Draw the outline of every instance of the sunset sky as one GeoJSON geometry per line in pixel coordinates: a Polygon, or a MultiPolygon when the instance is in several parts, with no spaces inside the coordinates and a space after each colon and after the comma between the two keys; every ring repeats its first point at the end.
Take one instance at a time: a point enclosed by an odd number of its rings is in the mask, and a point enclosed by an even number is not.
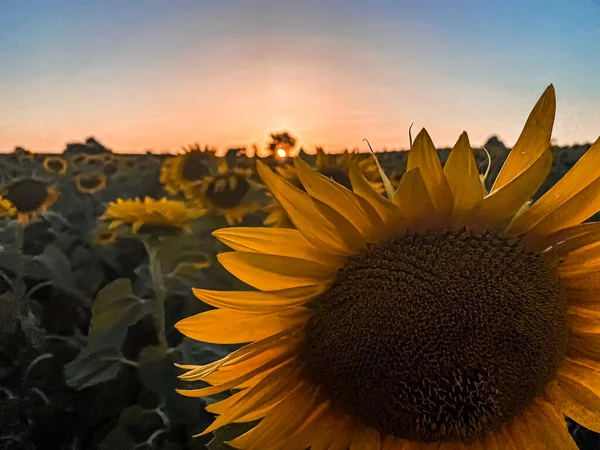
{"type": "Polygon", "coordinates": [[[291,130],[310,151],[318,144],[332,151],[355,147],[366,148],[361,138],[367,137],[375,148],[407,148],[409,123],[414,122],[414,132],[425,126],[438,147],[451,146],[463,129],[468,131],[473,145],[481,145],[490,134],[498,134],[509,146],[514,143],[531,108],[549,83],[555,84],[558,106],[554,135],[559,144],[588,142],[600,135],[600,0],[416,1],[242,0],[104,0],[100,1],[2,0],[0,7],[0,151],[7,152],[19,145],[34,151],[62,151],[67,141],[81,141],[91,135],[117,152],[176,151],[181,145],[197,142],[219,147],[263,145],[269,131],[291,130]]]}

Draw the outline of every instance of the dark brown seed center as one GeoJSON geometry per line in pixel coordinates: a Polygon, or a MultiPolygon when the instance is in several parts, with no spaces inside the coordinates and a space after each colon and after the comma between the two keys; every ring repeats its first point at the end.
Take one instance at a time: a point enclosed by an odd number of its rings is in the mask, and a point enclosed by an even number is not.
{"type": "Polygon", "coordinates": [[[49,193],[46,184],[40,181],[29,179],[25,179],[14,182],[6,188],[6,193],[5,197],[12,203],[19,212],[23,213],[27,213],[38,210],[41,207],[48,197],[49,193]]]}
{"type": "Polygon", "coordinates": [[[233,174],[219,175],[210,183],[206,192],[206,196],[211,202],[220,207],[225,208],[230,208],[239,205],[243,198],[251,187],[245,177],[233,174]],[[233,188],[231,187],[233,178],[233,188]]]}
{"type": "Polygon", "coordinates": [[[202,179],[206,176],[210,174],[210,170],[205,164],[205,157],[201,153],[197,152],[190,152],[183,161],[183,165],[181,171],[181,175],[184,180],[190,182],[198,181],[202,179]]]}
{"type": "Polygon", "coordinates": [[[307,364],[307,377],[321,387],[323,393],[335,405],[365,424],[376,428],[386,435],[427,442],[460,440],[467,442],[499,427],[521,412],[554,376],[566,349],[566,299],[553,264],[527,249],[520,241],[506,239],[494,233],[483,233],[438,231],[418,234],[408,233],[354,255],[340,271],[332,287],[317,304],[315,314],[308,324],[304,354],[307,364]]]}

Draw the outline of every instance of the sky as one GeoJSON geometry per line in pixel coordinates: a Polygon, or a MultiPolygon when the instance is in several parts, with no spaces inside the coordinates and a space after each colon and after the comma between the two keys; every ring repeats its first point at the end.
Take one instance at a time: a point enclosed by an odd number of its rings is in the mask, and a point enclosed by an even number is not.
{"type": "Polygon", "coordinates": [[[223,149],[257,143],[262,147],[270,132],[289,130],[309,152],[318,144],[331,151],[357,147],[365,151],[367,137],[375,149],[408,148],[408,126],[414,122],[413,136],[424,126],[438,147],[451,147],[464,129],[474,146],[482,145],[489,136],[496,133],[508,145],[514,144],[533,105],[551,82],[557,91],[557,113],[553,137],[560,146],[593,141],[600,135],[600,0],[411,1],[301,0],[104,0],[100,2],[65,0],[1,0],[0,5],[0,152],[12,151],[16,145],[38,152],[61,152],[67,143],[93,136],[115,152],[177,152],[181,146],[196,142],[223,149]]]}

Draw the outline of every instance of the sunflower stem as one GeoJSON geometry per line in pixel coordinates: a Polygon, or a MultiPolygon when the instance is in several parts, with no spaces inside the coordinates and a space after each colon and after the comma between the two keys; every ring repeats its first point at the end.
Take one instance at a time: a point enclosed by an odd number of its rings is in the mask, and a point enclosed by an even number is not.
{"type": "Polygon", "coordinates": [[[161,261],[158,257],[158,248],[145,239],[143,242],[148,255],[148,259],[149,269],[153,283],[155,294],[155,302],[152,314],[157,331],[157,335],[160,347],[168,348],[166,337],[165,320],[165,309],[166,291],[164,279],[164,275],[162,271],[161,261]]]}

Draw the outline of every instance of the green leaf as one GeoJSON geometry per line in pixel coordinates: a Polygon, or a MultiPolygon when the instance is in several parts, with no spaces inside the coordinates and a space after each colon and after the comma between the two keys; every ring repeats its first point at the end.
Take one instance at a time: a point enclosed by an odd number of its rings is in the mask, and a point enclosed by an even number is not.
{"type": "Polygon", "coordinates": [[[98,445],[98,450],[135,450],[135,445],[133,441],[126,431],[120,428],[116,428],[111,430],[102,442],[98,445]]]}
{"type": "Polygon", "coordinates": [[[108,284],[99,292],[92,306],[92,314],[89,338],[89,345],[95,347],[109,346],[120,348],[125,339],[129,327],[135,324],[149,312],[145,300],[136,296],[133,291],[131,280],[124,278],[120,278],[108,284]]]}
{"type": "Polygon", "coordinates": [[[64,372],[66,384],[72,388],[77,390],[81,390],[113,379],[118,375],[125,360],[119,350],[114,348],[103,348],[99,349],[84,349],[75,360],[65,366],[64,372]]]}
{"type": "Polygon", "coordinates": [[[201,242],[189,236],[164,236],[159,239],[161,243],[158,250],[158,258],[160,259],[162,267],[164,273],[171,273],[176,269],[177,265],[183,262],[192,263],[203,263],[210,262],[211,258],[203,247],[201,242]]]}
{"type": "Polygon", "coordinates": [[[41,280],[48,280],[52,282],[54,286],[60,288],[69,293],[74,293],[78,294],[78,290],[74,282],[74,277],[71,268],[71,264],[69,259],[56,245],[50,244],[44,248],[43,253],[35,256],[28,261],[25,266],[25,275],[31,278],[41,280]]]}
{"type": "Polygon", "coordinates": [[[158,346],[148,346],[141,350],[138,360],[138,367],[140,379],[147,388],[159,394],[165,391],[167,387],[172,384],[172,380],[168,379],[166,375],[165,365],[166,348],[158,346]]]}

